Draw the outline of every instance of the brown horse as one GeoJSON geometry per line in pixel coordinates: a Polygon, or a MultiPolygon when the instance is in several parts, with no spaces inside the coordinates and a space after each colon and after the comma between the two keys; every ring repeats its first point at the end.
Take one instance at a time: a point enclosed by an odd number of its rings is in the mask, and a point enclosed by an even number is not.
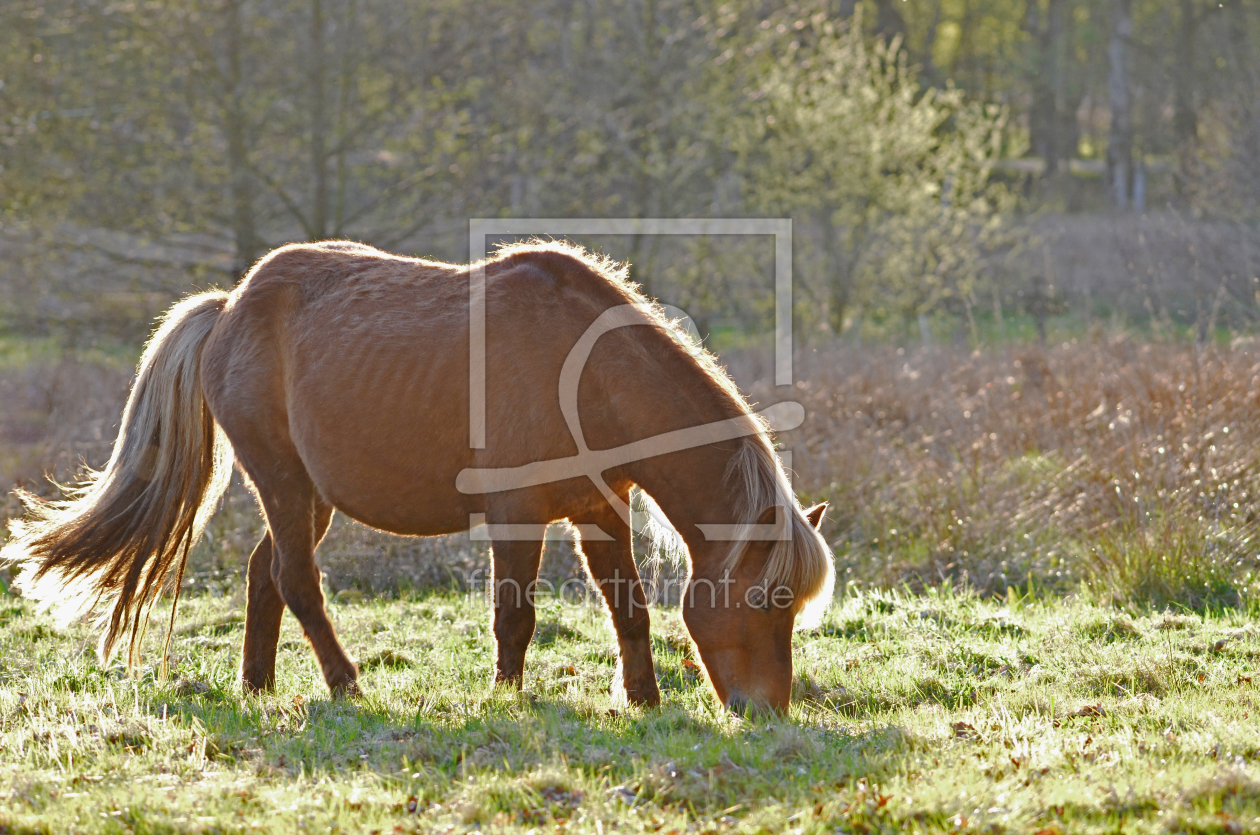
{"type": "Polygon", "coordinates": [[[56,504],[24,495],[28,510],[0,557],[29,565],[17,582],[23,593],[74,617],[109,599],[100,648],[105,661],[127,631],[131,664],[149,611],[173,568],[176,593],[187,555],[226,485],[234,455],[266,515],[266,532],[250,557],[241,680],[247,692],[271,688],[284,605],[299,619],[333,695],[357,691],[357,669],[340,644],[325,610],[314,553],[336,509],[372,527],[404,535],[444,535],[487,521],[493,541],[495,680],[519,685],[536,618],[529,587],[538,572],[542,542],[510,533],[567,518],[586,534],[580,546],[590,574],[605,596],[620,646],[622,680],[630,702],[651,705],[660,700],[651,653],[646,600],[633,557],[627,503],[633,485],[652,497],[684,541],[691,561],[683,617],[717,695],[729,707],[786,707],[792,685],[792,628],[830,600],[832,559],[817,530],[824,507],[803,511],[792,493],[762,425],[721,369],[638,293],[621,268],[569,246],[537,243],[504,249],[484,264],[464,267],[390,255],[363,245],[337,242],[285,246],[263,258],[233,292],[196,295],[173,306],[145,350],[109,464],[56,504]],[[470,286],[474,269],[484,269],[485,444],[470,445],[470,286]],[[564,374],[571,380],[571,409],[552,394],[564,374]]]}

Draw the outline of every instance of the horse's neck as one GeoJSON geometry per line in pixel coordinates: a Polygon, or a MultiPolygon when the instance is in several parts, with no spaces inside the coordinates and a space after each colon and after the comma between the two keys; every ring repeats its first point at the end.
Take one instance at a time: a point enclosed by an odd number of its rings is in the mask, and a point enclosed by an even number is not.
{"type": "MultiPolygon", "coordinates": [[[[651,496],[682,537],[690,553],[694,575],[702,576],[722,562],[729,550],[730,542],[708,541],[696,524],[736,525],[745,520],[739,519],[741,499],[739,479],[727,479],[728,466],[744,440],[736,438],[688,448],[669,454],[646,457],[627,466],[628,477],[651,496]]],[[[616,390],[618,426],[606,437],[615,443],[633,442],[685,428],[719,423],[743,415],[741,406],[691,358],[670,349],[656,353],[655,361],[622,366],[621,372],[608,378],[616,390]]]]}
{"type": "Polygon", "coordinates": [[[699,447],[670,455],[645,460],[633,466],[630,474],[633,481],[650,495],[680,535],[688,548],[694,576],[708,576],[715,574],[729,549],[731,542],[708,539],[697,525],[736,525],[745,520],[738,518],[740,502],[736,479],[727,479],[727,468],[741,441],[736,440],[720,444],[699,447]]]}

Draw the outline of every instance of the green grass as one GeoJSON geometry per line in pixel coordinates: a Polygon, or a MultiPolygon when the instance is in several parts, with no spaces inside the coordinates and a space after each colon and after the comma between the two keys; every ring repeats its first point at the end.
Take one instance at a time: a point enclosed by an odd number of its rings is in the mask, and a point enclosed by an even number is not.
{"type": "Polygon", "coordinates": [[[147,667],[134,679],[94,661],[94,634],[86,626],[60,630],[18,598],[0,597],[0,832],[543,832],[904,832],[1260,832],[1260,715],[1257,670],[1260,633],[1240,610],[1213,615],[1129,614],[1083,601],[988,600],[944,590],[920,596],[868,592],[840,600],[820,628],[797,637],[797,700],[787,718],[745,720],[722,713],[689,662],[689,646],[675,611],[656,612],[654,645],[665,704],[657,711],[626,709],[609,694],[615,670],[614,640],[602,612],[585,604],[546,602],[527,664],[527,689],[518,695],[487,685],[493,649],[483,600],[447,593],[331,606],[344,643],[363,666],[363,698],[331,702],[292,618],[285,618],[275,695],[243,698],[233,682],[242,634],[240,596],[193,596],[181,605],[169,681],[147,667]]]}
{"type": "Polygon", "coordinates": [[[111,369],[134,368],[141,351],[140,346],[122,341],[99,337],[87,338],[77,345],[71,345],[66,338],[55,336],[34,337],[27,335],[16,335],[0,330],[0,371],[19,370],[41,363],[51,363],[67,357],[72,357],[79,362],[107,367],[111,369]]]}

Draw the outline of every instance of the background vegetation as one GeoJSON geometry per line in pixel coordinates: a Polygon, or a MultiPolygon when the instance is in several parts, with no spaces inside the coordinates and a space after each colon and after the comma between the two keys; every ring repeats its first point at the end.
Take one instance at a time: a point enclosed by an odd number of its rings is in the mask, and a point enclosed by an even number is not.
{"type": "MultiPolygon", "coordinates": [[[[194,556],[176,629],[170,680],[156,671],[157,633],[139,679],[94,662],[89,628],[58,629],[0,582],[0,832],[612,830],[671,832],[1260,831],[1255,721],[1256,491],[1260,489],[1260,111],[1260,4],[1254,0],[479,0],[8,0],[0,8],[0,520],[18,512],[11,485],[41,490],[107,458],[141,344],[156,314],[189,290],[230,286],[273,245],[342,236],[406,253],[463,261],[469,217],[792,217],[797,385],[772,386],[772,247],[762,239],[603,237],[582,242],[627,262],[648,293],[686,310],[752,401],[800,400],[808,421],[782,438],[801,497],[832,503],[825,529],[843,581],[828,620],[796,641],[797,699],[790,717],[747,722],[716,711],[674,611],[656,606],[654,643],[666,708],[630,713],[613,699],[614,643],[602,613],[582,600],[546,602],[521,697],[489,689],[488,611],[467,580],[488,566],[486,549],[466,536],[413,540],[383,535],[338,517],[318,556],[339,630],[363,668],[368,695],[354,704],[330,703],[292,620],[286,620],[278,694],[244,700],[236,688],[245,559],[262,529],[251,497],[235,484],[194,556]]],[[[556,581],[581,575],[571,544],[549,543],[543,574],[556,581]]]]}
{"type": "MultiPolygon", "coordinates": [[[[196,0],[180,3],[14,0],[0,9],[0,233],[7,265],[0,314],[10,329],[43,332],[112,330],[134,342],[144,331],[135,323],[192,286],[229,285],[264,251],[285,241],[342,237],[453,260],[466,258],[466,222],[470,216],[789,216],[794,219],[800,324],[824,338],[918,327],[920,313],[968,320],[974,348],[982,311],[1001,322],[1019,310],[1041,318],[1069,308],[1133,322],[1249,326],[1256,317],[1257,72],[1260,8],[1253,0],[825,0],[788,4],[710,0],[543,0],[465,3],[436,0],[196,0]]],[[[645,288],[695,314],[701,329],[765,330],[766,247],[720,240],[643,239],[590,241],[631,262],[645,288]]]]}
{"type": "MultiPolygon", "coordinates": [[[[567,0],[466,4],[407,0],[197,0],[187,3],[17,0],[4,6],[0,66],[0,481],[29,483],[105,459],[134,356],[153,316],[184,291],[231,284],[265,250],[286,241],[348,236],[394,250],[461,260],[469,216],[792,216],[797,340],[812,419],[796,439],[799,488],[834,502],[831,532],[853,579],[889,584],[962,579],[994,592],[1032,580],[1058,592],[1102,576],[1090,564],[1122,557],[1094,541],[1163,525],[1234,568],[1249,570],[1250,509],[1192,508],[1210,448],[1231,450],[1229,490],[1249,490],[1250,348],[1229,341],[1252,332],[1260,310],[1259,115],[1255,113],[1260,5],[1189,0],[876,0],[775,4],[697,0],[567,0]],[[1100,433],[1116,410],[1125,433],[1100,433]]],[[[762,239],[597,237],[584,242],[626,260],[649,293],[683,308],[758,401],[790,396],[765,385],[772,308],[770,247],[762,239]]],[[[1244,594],[1245,573],[1210,592],[1155,597],[1196,606],[1244,594]]],[[[237,491],[241,533],[219,551],[248,550],[253,513],[237,491]]],[[[380,545],[369,533],[349,530],[345,551],[367,554],[380,545]]]]}

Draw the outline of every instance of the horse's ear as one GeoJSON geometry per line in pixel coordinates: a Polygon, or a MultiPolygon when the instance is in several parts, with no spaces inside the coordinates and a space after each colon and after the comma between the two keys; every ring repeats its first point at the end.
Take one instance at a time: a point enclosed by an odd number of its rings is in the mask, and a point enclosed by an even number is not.
{"type": "Polygon", "coordinates": [[[828,503],[824,502],[810,508],[805,511],[805,515],[811,524],[815,529],[819,529],[825,512],[828,507],[828,503]]]}

